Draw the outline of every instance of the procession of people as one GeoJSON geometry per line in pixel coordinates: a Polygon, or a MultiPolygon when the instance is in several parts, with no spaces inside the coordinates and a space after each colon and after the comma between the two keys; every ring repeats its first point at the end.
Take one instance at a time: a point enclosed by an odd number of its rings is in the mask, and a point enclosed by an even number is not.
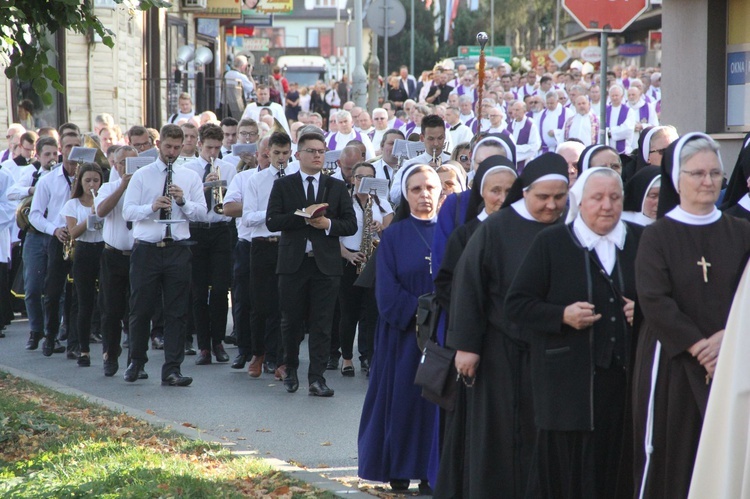
{"type": "Polygon", "coordinates": [[[369,376],[359,428],[359,477],[388,484],[393,492],[413,491],[442,498],[684,498],[716,477],[704,452],[722,452],[702,429],[709,414],[712,434],[722,435],[722,407],[736,404],[728,385],[743,362],[721,345],[743,345],[739,297],[747,296],[750,279],[741,280],[750,250],[750,133],[733,170],[726,168],[717,142],[706,134],[661,123],[661,74],[658,68],[612,67],[602,82],[591,65],[574,61],[563,71],[552,64],[519,72],[506,63],[494,67],[436,66],[417,80],[404,65],[388,76],[377,108],[366,110],[352,102],[347,79],[303,87],[294,82],[258,84],[240,55],[223,78],[242,84],[245,110],[229,117],[194,108],[190,94],[182,93],[166,124],[132,123],[124,134],[108,112],[100,113],[91,132],[70,123],[30,130],[17,123],[7,128],[8,147],[0,157],[0,317],[7,326],[19,313],[28,318],[27,350],[74,360],[77,368],[94,366],[129,383],[149,383],[149,349],[165,351],[158,379],[167,387],[186,387],[212,362],[278,381],[291,399],[303,384],[310,396],[329,399],[348,377],[369,376]],[[309,350],[309,362],[300,362],[300,348],[309,350]],[[238,346],[232,359],[226,344],[238,346]]]}

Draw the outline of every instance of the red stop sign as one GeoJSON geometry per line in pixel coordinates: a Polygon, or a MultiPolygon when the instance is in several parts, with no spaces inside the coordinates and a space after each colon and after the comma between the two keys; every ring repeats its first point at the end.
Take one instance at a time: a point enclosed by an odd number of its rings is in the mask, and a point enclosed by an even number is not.
{"type": "Polygon", "coordinates": [[[611,32],[622,32],[648,8],[648,0],[563,0],[562,4],[571,16],[581,25],[584,30],[598,32],[604,31],[611,32]]]}

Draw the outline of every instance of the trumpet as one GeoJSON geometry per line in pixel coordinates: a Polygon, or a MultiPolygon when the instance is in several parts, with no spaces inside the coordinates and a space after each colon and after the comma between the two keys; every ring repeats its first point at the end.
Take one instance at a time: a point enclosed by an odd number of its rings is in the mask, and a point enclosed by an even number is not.
{"type": "Polygon", "coordinates": [[[442,156],[447,144],[443,143],[442,147],[438,149],[437,147],[433,149],[431,162],[436,170],[442,166],[443,160],[442,156]]]}
{"type": "Polygon", "coordinates": [[[212,197],[213,211],[221,216],[223,213],[223,191],[221,177],[220,166],[215,164],[215,159],[211,157],[211,168],[212,172],[217,174],[218,178],[215,182],[216,184],[212,189],[212,197]]]}

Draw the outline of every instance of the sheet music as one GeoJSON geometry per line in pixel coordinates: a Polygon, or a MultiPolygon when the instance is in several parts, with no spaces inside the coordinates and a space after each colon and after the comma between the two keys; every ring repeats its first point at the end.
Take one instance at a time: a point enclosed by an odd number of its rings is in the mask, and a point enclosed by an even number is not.
{"type": "Polygon", "coordinates": [[[73,146],[67,160],[81,163],[90,162],[94,162],[97,150],[96,148],[89,148],[85,147],[73,146]]]}
{"type": "Polygon", "coordinates": [[[158,159],[158,151],[156,148],[152,148],[147,150],[140,153],[139,154],[140,157],[148,157],[153,159],[154,160],[158,159]]]}
{"type": "Polygon", "coordinates": [[[379,199],[388,200],[389,189],[388,180],[381,178],[362,178],[359,188],[357,192],[363,194],[370,194],[373,190],[379,199]]]}
{"type": "Polygon", "coordinates": [[[394,143],[392,154],[396,157],[402,157],[407,158],[408,153],[407,148],[407,141],[403,139],[396,139],[394,143]]]}
{"type": "Polygon", "coordinates": [[[126,158],[126,174],[132,174],[136,171],[142,167],[154,162],[153,158],[147,157],[142,157],[130,157],[126,158]]]}
{"type": "Polygon", "coordinates": [[[420,155],[426,151],[426,145],[422,142],[407,142],[407,149],[408,153],[407,155],[408,159],[412,159],[415,157],[420,155]]]}
{"type": "Polygon", "coordinates": [[[327,151],[325,154],[324,164],[336,163],[339,160],[342,150],[331,150],[333,151],[327,151]]]}
{"type": "Polygon", "coordinates": [[[232,155],[237,156],[244,154],[250,154],[254,155],[257,151],[257,143],[249,143],[247,144],[234,144],[232,147],[232,155]]]}

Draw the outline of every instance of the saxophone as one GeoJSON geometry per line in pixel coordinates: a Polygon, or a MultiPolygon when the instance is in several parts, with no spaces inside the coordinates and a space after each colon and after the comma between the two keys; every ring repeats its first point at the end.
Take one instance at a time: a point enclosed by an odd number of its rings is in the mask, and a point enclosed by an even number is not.
{"type": "Polygon", "coordinates": [[[361,242],[359,250],[365,257],[365,261],[356,264],[356,274],[361,274],[372,255],[375,248],[373,236],[374,236],[372,227],[373,217],[373,196],[369,195],[363,211],[363,225],[361,242]]]}
{"type": "Polygon", "coordinates": [[[75,242],[73,238],[69,234],[68,237],[63,244],[63,259],[66,261],[72,261],[74,256],[75,242]]]}

